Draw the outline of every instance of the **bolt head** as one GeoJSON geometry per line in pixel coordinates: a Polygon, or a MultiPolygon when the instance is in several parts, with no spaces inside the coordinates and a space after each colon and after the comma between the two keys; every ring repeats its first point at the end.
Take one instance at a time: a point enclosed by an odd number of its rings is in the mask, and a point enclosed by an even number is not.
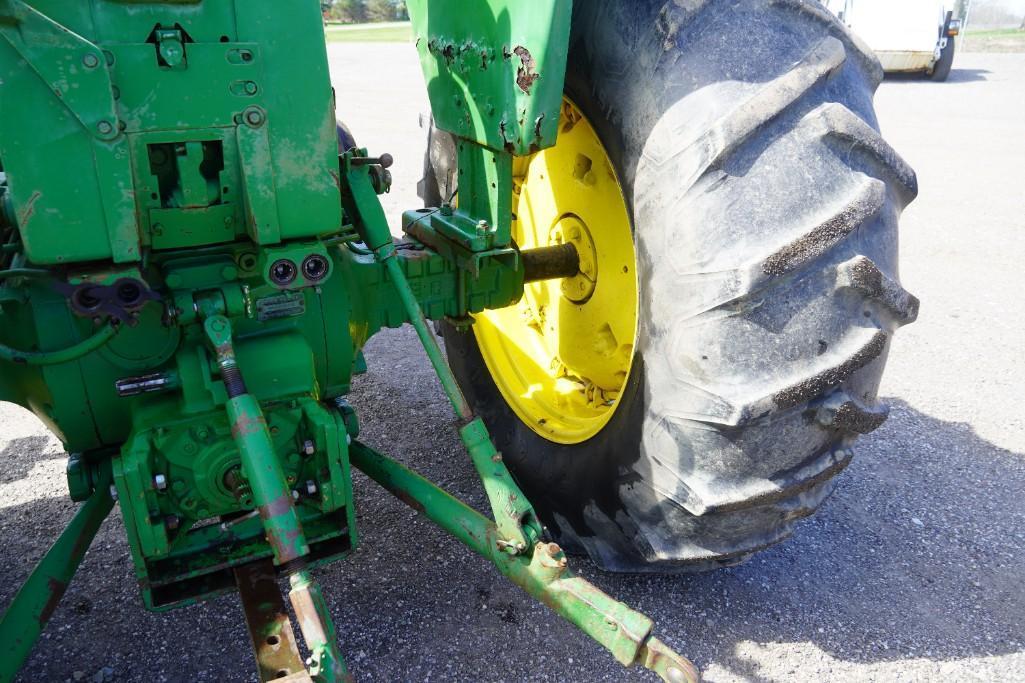
{"type": "Polygon", "coordinates": [[[109,493],[113,501],[118,501],[118,492],[116,487],[113,483],[109,487],[109,493]]]}
{"type": "Polygon", "coordinates": [[[316,443],[312,440],[308,439],[303,442],[303,453],[307,456],[313,456],[316,452],[316,443]]]}
{"type": "Polygon", "coordinates": [[[166,490],[167,486],[167,480],[165,474],[157,474],[154,478],[154,485],[156,489],[161,491],[166,490]]]}
{"type": "Polygon", "coordinates": [[[90,69],[94,68],[98,66],[100,62],[98,56],[92,53],[87,53],[82,57],[82,62],[85,67],[90,69]]]}
{"type": "Polygon", "coordinates": [[[316,484],[313,480],[306,481],[306,491],[308,495],[312,496],[316,494],[318,489],[316,484]]]}
{"type": "Polygon", "coordinates": [[[109,134],[114,130],[112,125],[109,121],[103,120],[97,124],[97,129],[101,134],[105,135],[109,134]]]}
{"type": "Polygon", "coordinates": [[[245,115],[245,119],[248,124],[252,126],[256,126],[260,125],[263,121],[263,116],[261,112],[255,109],[248,111],[245,115]]]}

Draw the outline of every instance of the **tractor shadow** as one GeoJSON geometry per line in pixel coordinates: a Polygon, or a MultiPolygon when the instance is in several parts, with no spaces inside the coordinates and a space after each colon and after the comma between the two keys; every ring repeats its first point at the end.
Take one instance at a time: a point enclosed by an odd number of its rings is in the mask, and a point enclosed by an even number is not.
{"type": "Polygon", "coordinates": [[[8,441],[0,452],[0,484],[8,484],[27,478],[36,464],[50,460],[65,460],[67,456],[60,448],[51,437],[40,435],[29,436],[16,438],[8,441]]]}
{"type": "Polygon", "coordinates": [[[854,462],[840,478],[837,490],[816,517],[798,525],[793,538],[738,567],[692,576],[630,577],[587,572],[598,585],[654,618],[661,634],[705,669],[711,668],[754,681],[778,679],[779,668],[767,676],[766,665],[782,654],[771,645],[786,643],[791,657],[821,652],[838,663],[870,664],[914,659],[941,662],[1003,655],[1025,651],[1025,578],[1020,569],[1025,560],[1025,455],[1005,450],[977,436],[969,424],[941,421],[891,397],[891,419],[874,434],[859,441],[854,462]]]}

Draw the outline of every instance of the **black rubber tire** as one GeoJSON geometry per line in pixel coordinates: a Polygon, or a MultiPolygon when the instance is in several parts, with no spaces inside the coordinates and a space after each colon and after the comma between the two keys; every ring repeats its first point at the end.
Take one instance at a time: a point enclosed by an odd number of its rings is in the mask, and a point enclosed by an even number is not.
{"type": "Polygon", "coordinates": [[[951,72],[955,54],[955,36],[948,36],[946,46],[942,49],[940,58],[935,64],[932,71],[929,75],[932,81],[937,82],[945,82],[948,78],[951,72]]]}
{"type": "MultiPolygon", "coordinates": [[[[691,571],[733,564],[789,535],[796,520],[812,513],[833,490],[833,477],[851,461],[853,438],[877,428],[888,414],[876,396],[892,332],[916,317],[918,303],[897,282],[897,225],[899,213],[917,193],[916,175],[878,135],[871,97],[883,74],[875,58],[819,3],[795,0],[720,2],[695,0],[594,0],[575,4],[567,93],[595,125],[616,167],[631,211],[638,256],[640,319],[635,365],[613,419],[601,433],[583,444],[563,447],[535,435],[506,405],[483,362],[472,333],[444,327],[449,360],[471,403],[488,424],[505,459],[555,537],[569,550],[585,550],[600,567],[615,571],[691,571]]],[[[454,148],[446,133],[432,133],[421,196],[432,206],[454,190],[454,148]]]]}

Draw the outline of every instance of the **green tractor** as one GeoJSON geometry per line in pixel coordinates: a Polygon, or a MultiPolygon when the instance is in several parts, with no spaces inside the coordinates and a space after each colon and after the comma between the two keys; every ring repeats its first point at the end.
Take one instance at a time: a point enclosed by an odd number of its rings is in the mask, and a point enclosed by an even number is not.
{"type": "Polygon", "coordinates": [[[0,398],[34,411],[66,446],[68,491],[81,508],[8,607],[0,625],[0,682],[15,678],[115,501],[120,506],[144,605],[161,612],[236,590],[243,602],[261,681],[350,680],[315,570],[350,554],[358,544],[350,470],[353,465],[495,565],[504,575],[593,638],[625,666],[640,664],[672,683],[697,680],[696,668],[653,636],[653,622],[571,573],[566,554],[585,554],[602,569],[624,572],[684,572],[732,565],[785,537],[831,493],[834,476],[851,461],[853,439],[878,427],[888,414],[876,396],[892,333],[917,315],[917,302],[897,282],[897,220],[917,191],[914,173],[879,136],[871,102],[882,71],[868,51],[817,2],[800,0],[474,0],[410,0],[408,4],[434,115],[420,191],[425,205],[402,215],[403,238],[394,239],[378,197],[391,187],[392,156],[362,148],[335,119],[335,100],[361,94],[332,91],[319,3],[260,0],[0,0],[0,398]],[[491,520],[361,440],[358,414],[346,399],[371,335],[403,324],[414,327],[455,413],[455,427],[492,503],[491,520]],[[283,577],[308,656],[302,656],[277,580],[283,577]]]}

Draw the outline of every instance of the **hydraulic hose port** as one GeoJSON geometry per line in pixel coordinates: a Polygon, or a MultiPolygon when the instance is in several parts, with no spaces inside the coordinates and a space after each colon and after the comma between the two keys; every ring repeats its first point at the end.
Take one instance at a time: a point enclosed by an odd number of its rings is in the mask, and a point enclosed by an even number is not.
{"type": "Polygon", "coordinates": [[[327,260],[324,256],[318,254],[314,254],[305,258],[302,264],[302,272],[304,277],[311,282],[318,282],[324,279],[328,273],[329,269],[329,264],[327,260]]]}
{"type": "Polygon", "coordinates": [[[73,292],[70,299],[73,310],[78,314],[87,316],[98,312],[104,306],[104,301],[94,293],[94,287],[90,285],[80,287],[73,292]]]}
{"type": "Polygon", "coordinates": [[[124,307],[129,308],[137,306],[142,303],[145,297],[145,292],[138,282],[128,279],[119,281],[115,285],[115,291],[118,302],[124,307]]]}
{"type": "Polygon", "coordinates": [[[288,259],[280,259],[272,264],[270,270],[270,278],[273,283],[280,286],[286,286],[294,282],[298,274],[298,270],[294,262],[288,259]]]}

